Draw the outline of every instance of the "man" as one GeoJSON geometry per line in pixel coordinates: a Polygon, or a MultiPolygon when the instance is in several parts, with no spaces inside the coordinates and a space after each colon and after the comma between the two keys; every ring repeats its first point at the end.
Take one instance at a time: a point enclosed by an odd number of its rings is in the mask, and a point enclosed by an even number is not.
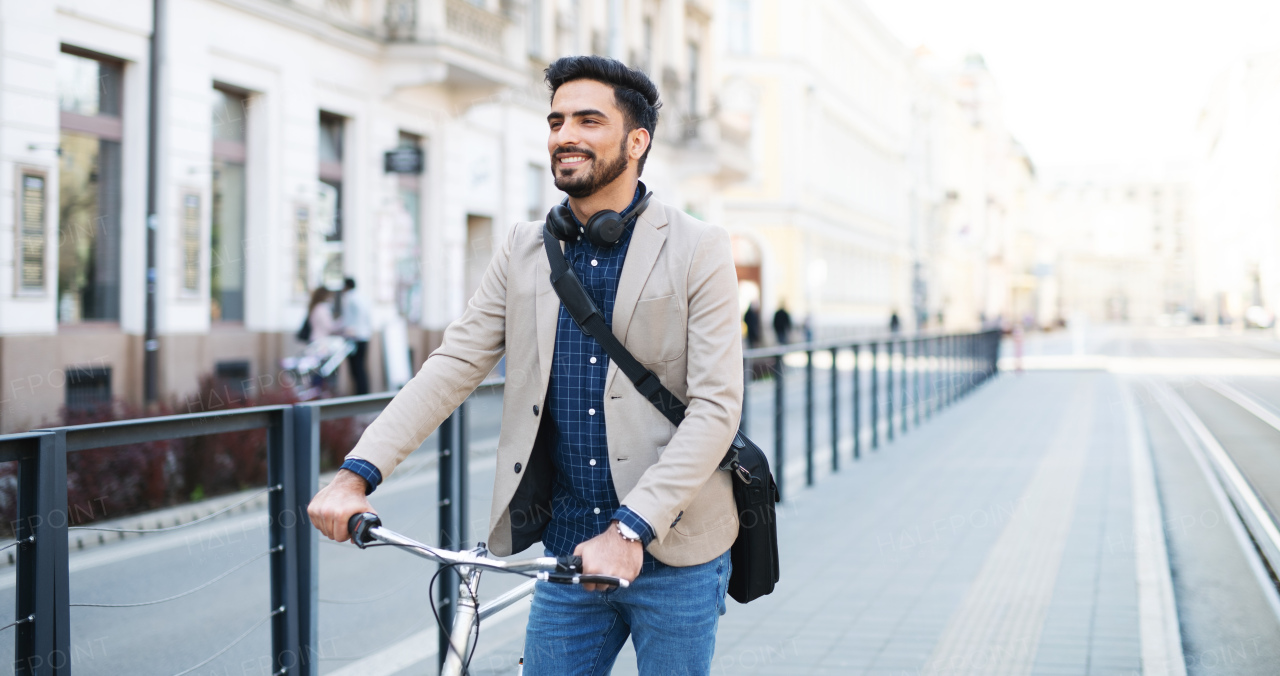
{"type": "Polygon", "coordinates": [[[736,276],[727,232],[652,199],[639,214],[630,213],[643,198],[639,180],[657,122],[658,92],[646,75],[602,56],[576,56],[556,60],[545,73],[552,94],[548,143],[553,175],[580,229],[602,209],[621,213],[627,225],[615,246],[601,246],[580,237],[563,243],[564,254],[619,340],[689,407],[678,430],[621,374],[599,345],[574,324],[551,287],[541,223],[518,223],[511,231],[463,316],[447,329],[442,345],[364,434],[334,481],[314,498],[308,511],[315,526],[331,539],[346,540],[348,516],[371,509],[366,497],[475,387],[506,353],[507,379],[488,544],[498,556],[518,552],[541,540],[551,555],[581,554],[585,572],[630,579],[630,588],[614,590],[538,583],[526,636],[525,676],[607,674],[628,635],[632,636],[642,674],[708,674],[730,572],[728,552],[738,528],[729,475],[716,469],[740,421],[743,379],[736,276]]]}
{"type": "Polygon", "coordinates": [[[780,304],[779,309],[774,313],[773,325],[778,344],[786,344],[790,342],[790,334],[792,327],[792,321],[790,315],[786,309],[785,302],[780,304]]]}
{"type": "Polygon", "coordinates": [[[356,281],[349,277],[344,280],[344,289],[339,298],[342,312],[341,316],[344,328],[344,334],[354,342],[355,349],[348,359],[357,395],[369,394],[367,363],[368,345],[372,332],[369,308],[362,295],[356,291],[356,281]]]}

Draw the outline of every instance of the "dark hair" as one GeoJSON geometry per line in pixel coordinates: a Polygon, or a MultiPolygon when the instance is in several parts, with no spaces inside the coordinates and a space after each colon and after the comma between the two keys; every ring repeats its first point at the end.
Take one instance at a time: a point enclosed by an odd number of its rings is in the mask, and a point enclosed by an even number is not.
{"type": "Polygon", "coordinates": [[[648,131],[651,142],[638,162],[638,173],[642,173],[657,125],[661,104],[657,87],[644,72],[630,67],[618,60],[595,55],[564,56],[551,63],[545,71],[545,80],[551,91],[552,101],[559,87],[568,82],[585,79],[592,80],[611,86],[614,91],[616,103],[626,117],[626,131],[642,128],[648,131]]]}

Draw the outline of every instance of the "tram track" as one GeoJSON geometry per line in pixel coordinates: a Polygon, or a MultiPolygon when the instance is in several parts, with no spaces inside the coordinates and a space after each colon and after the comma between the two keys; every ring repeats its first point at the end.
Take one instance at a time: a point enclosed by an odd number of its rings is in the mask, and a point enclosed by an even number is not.
{"type": "Polygon", "coordinates": [[[1215,377],[1174,382],[1148,380],[1146,386],[1192,454],[1216,496],[1224,514],[1234,516],[1230,523],[1273,613],[1280,618],[1280,518],[1280,427],[1280,416],[1275,409],[1231,384],[1215,377]]]}

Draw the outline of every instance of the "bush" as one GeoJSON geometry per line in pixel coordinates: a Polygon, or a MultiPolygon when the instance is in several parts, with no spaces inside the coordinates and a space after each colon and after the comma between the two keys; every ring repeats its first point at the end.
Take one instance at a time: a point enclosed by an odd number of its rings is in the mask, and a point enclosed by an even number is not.
{"type": "MultiPolygon", "coordinates": [[[[143,512],[267,485],[266,430],[258,429],[81,451],[67,454],[69,524],[78,525],[104,519],[115,519],[143,512]]],[[[150,416],[208,412],[258,406],[296,403],[291,390],[275,390],[247,397],[212,375],[201,378],[198,393],[145,411],[118,401],[89,410],[61,410],[57,419],[44,427],[66,426],[134,419],[150,416]]],[[[321,472],[336,468],[361,435],[364,427],[352,418],[321,422],[321,472]]],[[[0,537],[13,537],[17,503],[17,463],[0,463],[0,537]]]]}

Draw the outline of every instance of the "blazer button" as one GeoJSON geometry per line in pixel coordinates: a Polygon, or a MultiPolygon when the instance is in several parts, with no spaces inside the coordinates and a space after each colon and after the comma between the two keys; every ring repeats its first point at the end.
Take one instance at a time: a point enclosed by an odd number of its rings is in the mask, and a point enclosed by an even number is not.
{"type": "Polygon", "coordinates": [[[517,462],[514,466],[514,470],[517,474],[521,472],[522,468],[522,467],[521,463],[517,462]]]}
{"type": "Polygon", "coordinates": [[[539,413],[539,409],[538,405],[533,405],[532,410],[534,415],[537,416],[539,413]]]}

